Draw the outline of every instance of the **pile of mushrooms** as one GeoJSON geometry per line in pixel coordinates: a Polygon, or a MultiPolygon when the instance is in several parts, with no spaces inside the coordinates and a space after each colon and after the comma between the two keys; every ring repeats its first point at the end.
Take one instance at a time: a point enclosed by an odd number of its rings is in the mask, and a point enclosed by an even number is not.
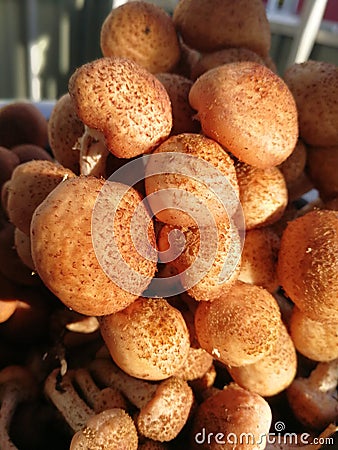
{"type": "Polygon", "coordinates": [[[338,68],[328,63],[311,61],[291,66],[282,77],[269,55],[271,36],[262,0],[180,0],[171,16],[153,2],[133,1],[112,10],[102,25],[100,41],[102,56],[77,68],[69,79],[69,89],[57,101],[48,121],[29,103],[18,102],[0,109],[0,184],[1,190],[0,247],[0,446],[2,450],[161,449],[237,449],[244,450],[289,449],[288,443],[266,441],[279,422],[285,425],[283,432],[334,439],[338,414],[338,255],[337,164],[338,132],[331,124],[337,122],[338,68]],[[320,199],[304,209],[302,195],[315,188],[320,199]],[[220,196],[225,183],[228,203],[220,196]],[[51,431],[56,438],[47,444],[51,431]]]}

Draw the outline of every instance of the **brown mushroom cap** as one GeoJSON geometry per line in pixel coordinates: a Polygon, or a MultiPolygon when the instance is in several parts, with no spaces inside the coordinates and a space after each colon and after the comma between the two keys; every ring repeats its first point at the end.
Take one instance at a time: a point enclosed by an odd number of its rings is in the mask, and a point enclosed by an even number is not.
{"type": "Polygon", "coordinates": [[[296,144],[298,136],[297,110],[295,102],[289,89],[282,79],[268,68],[260,64],[252,62],[237,62],[219,66],[205,73],[194,82],[189,94],[189,100],[192,107],[197,110],[197,116],[201,123],[203,132],[208,136],[214,139],[226,148],[235,156],[248,164],[264,169],[281,164],[292,152],[296,144]]]}
{"type": "Polygon", "coordinates": [[[151,155],[162,154],[164,161],[168,152],[167,160],[176,170],[171,173],[158,173],[158,165],[156,157],[150,159],[146,167],[145,187],[150,206],[155,210],[157,219],[165,223],[185,227],[207,226],[203,221],[206,211],[201,207],[208,208],[207,214],[217,223],[228,219],[229,214],[231,215],[238,209],[238,187],[234,163],[230,157],[217,142],[200,134],[184,133],[170,137],[157,148],[151,155]],[[223,202],[212,190],[209,183],[211,179],[217,179],[215,174],[219,175],[219,181],[217,187],[222,187],[223,193],[227,193],[227,203],[223,202]],[[188,166],[190,176],[182,174],[179,161],[188,166]],[[170,189],[174,189],[180,192],[170,197],[170,189]],[[173,206],[167,207],[169,198],[173,206]],[[153,193],[158,193],[158,195],[151,197],[153,193]],[[188,213],[190,205],[192,212],[188,213]],[[175,160],[175,153],[177,153],[177,160],[175,160]],[[150,176],[151,172],[156,174],[150,176]],[[160,191],[163,190],[163,197],[160,191]],[[181,156],[186,154],[186,158],[181,156]]]}
{"type": "Polygon", "coordinates": [[[190,433],[192,449],[215,450],[221,448],[228,450],[252,450],[256,449],[260,450],[264,449],[266,443],[263,437],[268,435],[272,419],[272,414],[269,404],[259,395],[242,388],[234,383],[231,383],[208,398],[199,405],[195,415],[194,415],[192,428],[190,433]]]}
{"type": "Polygon", "coordinates": [[[243,61],[252,61],[264,65],[264,59],[256,53],[248,48],[239,47],[237,48],[227,48],[213,52],[203,54],[196,62],[192,67],[191,72],[191,79],[195,80],[204,73],[209,70],[224,64],[243,61]]]}
{"type": "Polygon", "coordinates": [[[80,152],[76,145],[78,140],[84,134],[84,126],[82,122],[78,117],[75,110],[75,107],[72,101],[69,92],[60,97],[56,103],[51,113],[48,123],[48,134],[50,147],[55,158],[60,164],[67,168],[71,169],[74,173],[79,174],[79,164],[80,152]]]}
{"type": "Polygon", "coordinates": [[[277,234],[269,227],[264,227],[264,228],[249,230],[246,233],[241,258],[240,271],[238,279],[244,282],[261,286],[270,292],[274,292],[279,285],[276,271],[277,267],[278,249],[279,251],[280,240],[277,234]]]}
{"type": "Polygon", "coordinates": [[[338,113],[338,106],[336,99],[338,92],[338,69],[336,65],[325,62],[309,60],[303,63],[295,63],[286,70],[283,77],[294,97],[297,105],[299,124],[299,134],[306,143],[313,146],[338,146],[338,131],[336,125],[338,113]],[[316,110],[316,114],[312,113],[316,110]]]}
{"type": "Polygon", "coordinates": [[[0,110],[0,145],[9,148],[22,144],[34,144],[44,148],[48,144],[47,129],[47,121],[38,108],[31,103],[27,102],[15,102],[4,106],[0,110]]]}
{"type": "Polygon", "coordinates": [[[263,397],[276,395],[288,387],[292,382],[296,375],[297,367],[297,359],[295,346],[284,324],[281,324],[280,334],[276,343],[270,353],[255,363],[239,367],[226,367],[235,382],[242,387],[251,391],[255,392],[263,397]]]}
{"type": "Polygon", "coordinates": [[[74,173],[63,167],[50,161],[42,160],[33,160],[18,166],[14,171],[11,178],[9,192],[7,208],[10,221],[25,234],[29,235],[30,231],[30,225],[32,216],[36,208],[55,187],[66,177],[75,177],[74,173]]]}
{"type": "Polygon", "coordinates": [[[281,316],[277,302],[269,292],[262,288],[237,281],[225,294],[211,302],[200,302],[195,313],[195,324],[198,341],[202,347],[220,361],[230,366],[240,366],[256,362],[271,351],[277,341],[280,332],[281,316]]]}
{"type": "Polygon", "coordinates": [[[145,298],[139,298],[123,310],[114,314],[103,317],[100,322],[101,333],[113,359],[120,368],[130,375],[139,378],[149,380],[161,380],[171,376],[182,367],[188,355],[190,344],[188,329],[180,312],[163,299],[145,298]]]}
{"type": "Polygon", "coordinates": [[[286,182],[287,186],[292,185],[301,175],[304,171],[307,159],[307,153],[306,148],[302,140],[298,139],[297,143],[293,151],[289,157],[280,165],[278,167],[282,173],[286,182]]]}
{"type": "Polygon", "coordinates": [[[19,257],[24,264],[33,271],[34,271],[34,263],[32,259],[31,252],[31,247],[30,236],[24,233],[20,230],[17,228],[15,228],[14,235],[14,240],[15,248],[17,252],[19,257]]]}
{"type": "Polygon", "coordinates": [[[3,184],[11,178],[12,174],[12,173],[15,168],[20,162],[20,161],[17,155],[10,150],[5,147],[0,147],[0,165],[1,169],[0,174],[0,189],[2,188],[3,184]]]}
{"type": "Polygon", "coordinates": [[[333,316],[324,322],[317,321],[311,318],[304,312],[295,306],[293,309],[290,320],[290,333],[295,346],[298,351],[308,358],[315,361],[326,362],[338,358],[338,318],[333,316]]]}
{"type": "Polygon", "coordinates": [[[338,178],[337,174],[338,160],[338,146],[334,146],[330,147],[312,147],[308,149],[307,160],[307,173],[314,185],[314,186],[319,192],[320,197],[324,200],[330,199],[338,196],[338,178]]]}
{"type": "Polygon", "coordinates": [[[191,80],[178,74],[172,73],[157,73],[156,78],[163,84],[167,91],[170,99],[172,108],[173,124],[171,132],[171,135],[176,135],[182,133],[196,133],[200,131],[200,122],[194,118],[195,111],[190,106],[188,98],[189,92],[193,83],[191,80]]]}
{"type": "Polygon", "coordinates": [[[130,59],[150,71],[148,72],[154,73],[171,71],[180,59],[180,48],[176,31],[171,17],[161,8],[158,5],[143,1],[128,2],[112,10],[106,18],[101,29],[100,44],[103,55],[107,57],[125,57],[130,59]]]}
{"type": "Polygon", "coordinates": [[[84,450],[88,449],[115,450],[121,450],[122,448],[126,450],[137,450],[138,446],[138,438],[136,428],[132,419],[124,410],[117,408],[112,408],[104,411],[88,419],[85,427],[82,431],[78,431],[73,437],[70,446],[70,450],[84,450]]]}
{"type": "Polygon", "coordinates": [[[260,0],[237,0],[235,3],[230,0],[218,0],[211,2],[208,0],[181,0],[177,5],[174,11],[173,18],[174,24],[186,43],[193,48],[205,52],[209,52],[228,47],[245,47],[265,57],[269,53],[270,45],[270,30],[264,6],[260,0]]]}
{"type": "Polygon", "coordinates": [[[338,309],[338,219],[337,212],[326,210],[314,210],[290,222],[289,222],[282,236],[277,268],[278,276],[281,284],[287,295],[295,304],[311,318],[315,320],[325,321],[337,315],[338,309]]]}
{"type": "Polygon", "coordinates": [[[110,58],[106,57],[85,64],[76,70],[69,80],[69,91],[75,106],[77,115],[87,126],[103,133],[107,148],[118,157],[129,158],[151,151],[170,135],[172,124],[172,117],[170,99],[164,86],[148,71],[132,61],[125,58],[110,58]]]}
{"type": "Polygon", "coordinates": [[[32,144],[22,144],[14,147],[10,150],[14,153],[19,157],[20,164],[33,160],[44,160],[53,161],[52,156],[43,148],[39,146],[32,144]]]}
{"type": "Polygon", "coordinates": [[[242,208],[244,214],[246,230],[270,225],[276,222],[282,217],[288,202],[288,193],[285,180],[280,170],[276,167],[272,167],[268,169],[262,169],[243,163],[238,162],[235,164],[239,190],[239,195],[242,208]]]}
{"type": "MultiPolygon", "coordinates": [[[[156,262],[146,258],[137,251],[134,242],[143,242],[148,237],[144,235],[144,229],[134,229],[135,237],[131,233],[130,224],[135,208],[144,209],[140,196],[134,189],[130,188],[119,204],[115,216],[111,206],[109,194],[103,203],[102,210],[92,217],[94,205],[105,182],[93,177],[77,177],[68,179],[59,184],[35,211],[31,226],[32,257],[37,271],[48,288],[69,307],[85,315],[104,315],[116,312],[124,308],[134,301],[149,284],[155,272],[156,262]],[[95,250],[93,244],[93,232],[100,233],[100,225],[104,220],[110,236],[116,236],[116,244],[119,254],[127,265],[128,273],[124,272],[126,266],[117,265],[115,259],[106,259],[106,251],[110,248],[112,241],[103,229],[102,239],[97,241],[95,250]],[[113,268],[117,280],[127,279],[128,285],[133,287],[134,293],[119,286],[103,271],[102,266],[113,268]]],[[[106,186],[112,199],[116,198],[122,185],[109,182],[106,186]]],[[[148,238],[154,244],[154,236],[151,221],[148,228],[149,233],[148,238]]]]}

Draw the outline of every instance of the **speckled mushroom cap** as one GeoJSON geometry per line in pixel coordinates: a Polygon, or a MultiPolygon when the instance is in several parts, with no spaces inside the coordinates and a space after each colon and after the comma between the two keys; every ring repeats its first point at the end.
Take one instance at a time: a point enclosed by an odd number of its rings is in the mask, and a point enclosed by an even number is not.
{"type": "Polygon", "coordinates": [[[283,78],[294,96],[297,106],[299,118],[299,131],[300,135],[307,144],[315,146],[338,146],[338,129],[336,125],[338,114],[338,104],[336,100],[338,95],[338,66],[325,62],[310,60],[299,64],[294,64],[285,71],[283,78]]]}
{"type": "Polygon", "coordinates": [[[338,215],[337,211],[321,210],[314,210],[288,223],[282,236],[277,268],[280,283],[287,295],[297,306],[300,310],[305,312],[311,319],[325,321],[332,317],[337,317],[338,305],[338,215]]]}
{"type": "Polygon", "coordinates": [[[45,148],[48,142],[47,129],[47,121],[38,108],[33,104],[29,102],[23,102],[17,101],[4,106],[0,110],[0,145],[9,148],[22,144],[34,144],[45,148]]]}
{"type": "Polygon", "coordinates": [[[171,376],[182,367],[188,355],[190,344],[189,333],[183,317],[179,311],[163,299],[145,298],[139,298],[124,310],[102,318],[100,322],[100,330],[112,357],[116,364],[129,375],[146,380],[161,380],[171,376]]]}
{"type": "MultiPolygon", "coordinates": [[[[45,284],[65,305],[82,314],[99,316],[116,312],[124,308],[134,301],[148,285],[155,273],[156,263],[140,254],[133,243],[147,239],[143,229],[131,228],[131,220],[136,207],[143,210],[140,195],[131,187],[118,205],[117,212],[109,210],[110,201],[122,185],[115,183],[105,185],[111,195],[103,206],[102,216],[98,214],[95,222],[92,215],[96,200],[104,184],[104,180],[81,176],[62,181],[36,210],[32,219],[31,232],[32,257],[37,271],[45,284]],[[110,259],[110,264],[118,280],[126,276],[134,289],[134,293],[121,287],[105,274],[102,268],[103,259],[98,260],[96,255],[111,245],[113,237],[120,256],[131,270],[126,275],[124,266],[117,265],[115,259],[110,259]],[[94,250],[93,234],[99,222],[106,219],[112,226],[104,235],[94,250]],[[131,230],[135,232],[133,236],[131,230]]],[[[148,239],[153,245],[155,240],[151,221],[149,222],[148,239]]]]}
{"type": "Polygon", "coordinates": [[[333,146],[331,147],[312,147],[308,149],[307,158],[307,173],[309,176],[315,187],[319,192],[320,197],[325,200],[338,196],[338,175],[337,171],[338,165],[338,146],[333,146]]]}
{"type": "Polygon", "coordinates": [[[60,97],[56,103],[51,113],[48,123],[48,134],[50,147],[56,160],[65,167],[71,169],[74,173],[79,174],[79,164],[80,152],[78,146],[76,145],[78,140],[84,133],[84,126],[81,120],[77,117],[74,106],[69,93],[67,93],[60,97]]]}
{"type": "Polygon", "coordinates": [[[263,58],[253,51],[247,48],[239,47],[237,48],[227,48],[216,51],[209,53],[202,54],[200,58],[194,64],[191,69],[191,79],[195,80],[204,73],[209,70],[221,65],[229,63],[244,61],[252,61],[264,65],[266,65],[263,58]]]}
{"type": "Polygon", "coordinates": [[[7,205],[7,209],[10,221],[25,234],[29,235],[31,219],[35,209],[56,186],[65,178],[76,176],[71,170],[67,169],[62,166],[50,161],[44,160],[33,160],[19,165],[14,171],[11,178],[7,205]]]}
{"type": "Polygon", "coordinates": [[[296,375],[297,367],[297,359],[295,346],[284,324],[282,322],[279,337],[271,352],[255,363],[239,367],[227,367],[228,371],[235,382],[242,387],[265,397],[276,395],[288,387],[292,382],[296,375]]]}
{"type": "Polygon", "coordinates": [[[210,52],[228,47],[245,47],[265,57],[269,53],[270,45],[270,29],[265,10],[264,4],[259,0],[238,0],[234,2],[231,0],[181,0],[177,5],[174,11],[173,20],[176,27],[182,36],[184,41],[191,47],[203,52],[210,52]]]}
{"type": "Polygon", "coordinates": [[[290,186],[300,178],[304,171],[306,165],[307,159],[307,150],[302,140],[298,139],[297,143],[293,151],[289,157],[280,165],[278,167],[281,171],[284,177],[286,183],[288,187],[290,186]]]}
{"type": "Polygon", "coordinates": [[[121,450],[122,448],[126,450],[137,450],[138,446],[138,437],[136,428],[132,419],[127,412],[119,408],[112,408],[104,411],[91,417],[87,420],[85,428],[74,435],[70,444],[70,450],[84,450],[88,449],[113,450],[121,450]]]}
{"type": "Polygon", "coordinates": [[[180,48],[177,34],[171,17],[161,8],[155,4],[144,1],[128,2],[112,10],[106,18],[101,29],[100,44],[103,55],[111,57],[114,56],[129,58],[144,67],[152,73],[164,72],[171,71],[179,61],[180,55],[180,48]]]}
{"type": "Polygon", "coordinates": [[[256,362],[271,351],[277,341],[280,331],[281,317],[277,302],[269,292],[262,288],[237,281],[225,294],[211,302],[199,302],[195,316],[195,324],[197,337],[201,346],[221,362],[230,366],[240,366],[256,362]]]}
{"type": "Polygon", "coordinates": [[[172,116],[170,100],[165,88],[150,72],[132,61],[125,58],[110,58],[106,57],[87,63],[76,70],[71,77],[69,83],[69,92],[74,102],[77,115],[87,126],[103,133],[107,148],[115,155],[122,158],[130,158],[152,150],[170,135],[172,124],[172,116]]]}
{"type": "Polygon", "coordinates": [[[190,106],[188,98],[189,92],[193,83],[191,80],[181,75],[173,73],[157,73],[156,78],[163,84],[167,91],[172,105],[173,125],[171,132],[171,135],[176,135],[182,133],[196,133],[200,131],[200,122],[194,118],[195,111],[190,106]]]}
{"type": "Polygon", "coordinates": [[[265,66],[254,62],[237,62],[219,66],[206,72],[197,79],[190,90],[189,99],[191,106],[197,110],[197,117],[200,121],[204,133],[217,141],[243,162],[261,168],[268,168],[282,163],[292,152],[296,144],[298,136],[298,126],[296,105],[290,90],[281,78],[265,66]]]}
{"type": "Polygon", "coordinates": [[[262,169],[243,163],[238,162],[235,164],[239,190],[239,195],[241,204],[245,219],[246,230],[248,230],[272,224],[276,222],[282,217],[288,202],[288,193],[285,180],[280,170],[276,167],[272,167],[268,169],[262,169]]]}
{"type": "Polygon", "coordinates": [[[236,383],[231,383],[220,390],[217,391],[199,405],[193,418],[192,427],[190,431],[191,443],[189,447],[194,450],[216,450],[220,448],[227,450],[264,450],[266,443],[262,436],[268,435],[272,419],[272,413],[268,402],[262,397],[255,393],[240,387],[236,383]],[[203,429],[208,438],[203,439],[203,429]],[[251,438],[245,440],[245,436],[251,438]]]}
{"type": "Polygon", "coordinates": [[[308,358],[314,361],[327,362],[338,358],[338,317],[330,317],[327,321],[323,322],[311,319],[307,314],[295,306],[292,311],[290,322],[290,333],[295,346],[299,352],[308,358]]]}

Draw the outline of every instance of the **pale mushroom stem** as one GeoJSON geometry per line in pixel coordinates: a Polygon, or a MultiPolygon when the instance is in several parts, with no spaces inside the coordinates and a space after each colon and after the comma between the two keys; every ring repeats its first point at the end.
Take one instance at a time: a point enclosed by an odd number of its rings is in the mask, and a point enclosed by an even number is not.
{"type": "Polygon", "coordinates": [[[91,364],[90,369],[95,377],[102,383],[108,386],[113,386],[120,390],[131,403],[139,409],[141,409],[151,400],[157,389],[158,385],[132,377],[123,372],[108,359],[96,359],[91,364]]]}
{"type": "Polygon", "coordinates": [[[80,152],[80,173],[87,176],[89,175],[97,177],[105,177],[106,173],[106,164],[107,158],[110,153],[106,146],[103,134],[96,130],[85,126],[85,132],[79,140],[80,152]]]}

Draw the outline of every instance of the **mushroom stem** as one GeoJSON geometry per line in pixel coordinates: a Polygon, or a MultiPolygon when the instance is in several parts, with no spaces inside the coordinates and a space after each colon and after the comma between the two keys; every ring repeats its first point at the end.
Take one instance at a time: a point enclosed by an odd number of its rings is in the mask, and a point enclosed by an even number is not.
{"type": "Polygon", "coordinates": [[[106,161],[109,154],[110,153],[105,144],[104,138],[103,134],[98,131],[87,126],[85,126],[85,132],[79,140],[80,152],[80,173],[83,175],[89,175],[97,177],[105,177],[106,173],[106,161]]]}
{"type": "Polygon", "coordinates": [[[151,399],[157,390],[158,385],[132,377],[122,371],[108,359],[96,359],[91,364],[90,368],[95,378],[96,378],[103,384],[107,386],[112,386],[112,385],[122,392],[131,403],[139,409],[143,408],[151,399]]]}
{"type": "Polygon", "coordinates": [[[28,370],[19,366],[9,366],[0,371],[0,401],[1,405],[0,412],[0,446],[1,450],[17,450],[17,448],[10,438],[9,432],[13,416],[19,403],[26,401],[33,397],[36,391],[36,387],[32,376],[28,370]]]}

